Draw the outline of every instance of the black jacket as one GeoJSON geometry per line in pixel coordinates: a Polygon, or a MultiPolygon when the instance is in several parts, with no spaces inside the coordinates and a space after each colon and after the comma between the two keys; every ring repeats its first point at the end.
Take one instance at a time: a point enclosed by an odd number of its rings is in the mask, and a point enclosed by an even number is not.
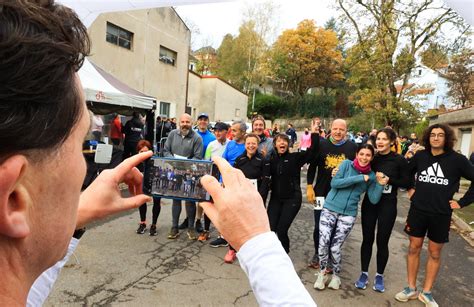
{"type": "Polygon", "coordinates": [[[311,135],[311,146],[307,151],[290,153],[288,151],[282,155],[278,154],[276,149],[272,154],[270,161],[271,185],[272,194],[270,198],[291,199],[302,200],[302,195],[300,185],[300,174],[301,168],[304,164],[312,162],[314,160],[319,149],[319,134],[313,133],[311,135]]]}
{"type": "Polygon", "coordinates": [[[143,137],[143,130],[144,126],[140,119],[138,118],[133,118],[126,123],[123,131],[125,135],[124,142],[125,143],[138,143],[143,137]]]}
{"type": "MultiPolygon", "coordinates": [[[[409,174],[408,163],[404,157],[394,152],[390,152],[385,155],[376,154],[371,164],[371,167],[374,172],[381,172],[385,174],[389,178],[389,182],[384,188],[384,190],[380,199],[379,204],[387,200],[395,201],[396,203],[397,197],[397,192],[399,187],[406,188],[410,185],[410,179],[409,174]]],[[[367,193],[364,198],[364,202],[370,202],[367,193]]]]}
{"type": "Polygon", "coordinates": [[[257,152],[252,158],[248,158],[246,151],[236,159],[234,163],[234,167],[241,170],[244,174],[246,178],[251,179],[257,179],[258,190],[263,200],[267,200],[266,199],[268,193],[270,178],[270,162],[264,158],[261,154],[257,152]]]}
{"type": "Polygon", "coordinates": [[[474,167],[466,157],[456,152],[452,151],[446,152],[440,155],[434,156],[429,151],[423,150],[417,152],[413,158],[409,161],[409,171],[412,176],[411,178],[416,178],[411,185],[415,187],[415,192],[411,199],[411,206],[418,210],[431,214],[451,215],[452,211],[448,202],[453,199],[454,194],[459,188],[459,184],[461,177],[471,181],[471,185],[469,189],[462,198],[458,202],[461,207],[469,205],[474,201],[474,189],[472,185],[474,178],[474,167]]]}

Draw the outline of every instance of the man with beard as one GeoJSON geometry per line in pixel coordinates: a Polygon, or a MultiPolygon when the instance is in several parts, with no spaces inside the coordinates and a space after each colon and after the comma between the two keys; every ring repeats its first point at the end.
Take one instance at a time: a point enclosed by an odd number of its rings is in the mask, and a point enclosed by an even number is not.
{"type": "MultiPolygon", "coordinates": [[[[194,159],[201,160],[203,155],[203,144],[202,139],[196,132],[191,129],[192,122],[191,115],[184,113],[179,120],[179,129],[171,131],[165,143],[163,151],[164,157],[171,157],[183,159],[194,159]]],[[[197,236],[194,227],[196,212],[196,202],[186,201],[185,204],[188,221],[188,226],[187,235],[190,240],[196,240],[197,236]]],[[[182,209],[180,200],[173,200],[172,213],[172,227],[168,236],[168,239],[175,239],[179,236],[179,232],[178,228],[179,224],[179,217],[182,209]]]]}
{"type": "Polygon", "coordinates": [[[307,198],[309,203],[315,204],[314,216],[315,224],[313,233],[313,237],[315,249],[315,253],[309,265],[311,267],[316,269],[319,268],[318,250],[319,246],[319,224],[322,207],[324,200],[331,188],[330,184],[332,177],[332,173],[333,169],[338,167],[345,159],[353,160],[355,157],[355,153],[358,146],[354,143],[346,140],[347,128],[346,120],[341,119],[335,119],[331,126],[331,134],[329,139],[320,139],[319,153],[314,161],[309,165],[307,176],[307,198]],[[313,183],[316,172],[317,167],[317,177],[315,185],[313,189],[313,183]],[[320,203],[316,206],[316,200],[320,203]]]}

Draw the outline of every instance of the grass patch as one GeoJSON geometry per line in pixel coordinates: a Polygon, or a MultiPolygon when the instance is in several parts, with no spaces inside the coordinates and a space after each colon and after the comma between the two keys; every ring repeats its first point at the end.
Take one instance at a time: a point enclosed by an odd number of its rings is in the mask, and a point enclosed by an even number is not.
{"type": "Polygon", "coordinates": [[[469,223],[474,221],[474,205],[472,204],[469,206],[465,207],[461,209],[455,210],[456,215],[460,218],[464,220],[470,227],[470,228],[474,230],[474,225],[469,223]]]}

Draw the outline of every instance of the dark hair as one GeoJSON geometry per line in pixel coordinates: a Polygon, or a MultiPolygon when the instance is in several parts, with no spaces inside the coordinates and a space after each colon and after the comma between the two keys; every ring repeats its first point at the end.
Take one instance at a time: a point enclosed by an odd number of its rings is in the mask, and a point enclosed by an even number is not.
{"type": "Polygon", "coordinates": [[[145,146],[151,150],[153,149],[151,143],[147,140],[140,140],[138,143],[136,149],[138,153],[144,146],[145,148],[145,146]]]}
{"type": "Polygon", "coordinates": [[[356,151],[356,155],[357,154],[363,149],[369,149],[371,152],[373,157],[375,155],[375,151],[373,146],[369,144],[366,143],[364,144],[359,145],[356,151]]]}
{"type": "Polygon", "coordinates": [[[379,133],[385,133],[389,140],[395,144],[397,139],[397,135],[395,131],[392,128],[386,127],[385,128],[379,129],[376,134],[376,138],[377,137],[379,133]]]}
{"type": "Polygon", "coordinates": [[[433,129],[434,129],[438,128],[443,130],[445,134],[445,138],[444,149],[445,152],[453,150],[456,139],[454,132],[449,126],[442,124],[435,124],[430,126],[424,131],[423,136],[421,142],[427,151],[431,151],[430,139],[430,135],[433,129]]]}
{"type": "Polygon", "coordinates": [[[281,139],[285,140],[289,145],[290,143],[290,141],[289,136],[283,133],[281,133],[277,134],[277,135],[273,137],[273,145],[276,146],[276,143],[277,139],[281,139]]]}
{"type": "MultiPolygon", "coordinates": [[[[87,29],[72,10],[62,5],[55,4],[53,0],[19,1],[1,1],[0,10],[0,161],[18,152],[26,154],[28,150],[46,150],[50,152],[58,148],[69,136],[82,114],[84,105],[77,87],[75,74],[90,51],[90,43],[87,33],[87,29]]],[[[31,158],[45,155],[32,154],[31,158]]]]}

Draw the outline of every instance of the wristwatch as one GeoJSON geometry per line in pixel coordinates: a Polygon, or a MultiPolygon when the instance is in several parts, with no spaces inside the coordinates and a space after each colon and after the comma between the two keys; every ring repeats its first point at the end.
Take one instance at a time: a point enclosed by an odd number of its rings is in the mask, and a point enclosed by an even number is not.
{"type": "Polygon", "coordinates": [[[73,238],[75,238],[79,240],[82,237],[86,230],[85,226],[84,228],[76,229],[73,234],[73,238]]]}

